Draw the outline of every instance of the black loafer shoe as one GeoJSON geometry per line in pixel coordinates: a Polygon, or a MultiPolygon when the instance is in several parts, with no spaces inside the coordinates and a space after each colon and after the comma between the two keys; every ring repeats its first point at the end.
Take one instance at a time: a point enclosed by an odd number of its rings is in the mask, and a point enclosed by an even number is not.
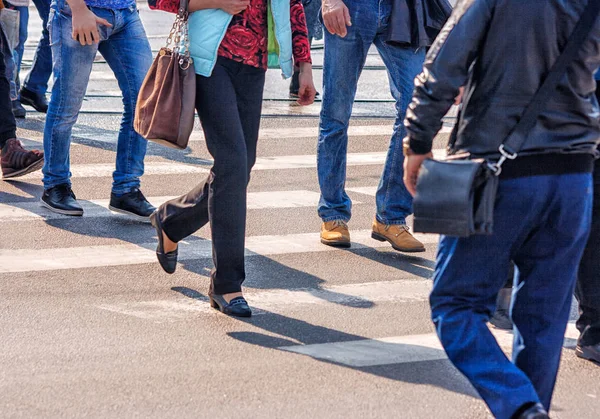
{"type": "Polygon", "coordinates": [[[596,344],[597,345],[582,346],[578,344],[576,348],[576,355],[583,359],[589,360],[596,363],[600,365],[600,343],[596,344]]]}
{"type": "Polygon", "coordinates": [[[27,112],[26,110],[17,99],[16,101],[12,101],[12,109],[14,117],[22,119],[26,117],[27,112]]]}
{"type": "Polygon", "coordinates": [[[507,310],[502,309],[498,309],[494,314],[490,320],[490,323],[497,328],[503,330],[513,330],[513,324],[511,319],[507,310]]]}
{"type": "Polygon", "coordinates": [[[150,217],[150,221],[156,230],[158,237],[158,245],[156,251],[157,258],[161,266],[166,273],[171,274],[175,272],[177,266],[178,248],[174,251],[166,253],[164,252],[163,241],[163,231],[162,224],[158,215],[155,211],[150,217]]]}
{"type": "Polygon", "coordinates": [[[41,201],[41,205],[56,213],[73,216],[82,216],[84,211],[77,201],[75,195],[68,184],[61,184],[44,191],[41,201]]]}
{"type": "Polygon", "coordinates": [[[109,206],[109,210],[134,217],[147,222],[150,216],[157,209],[150,204],[139,189],[135,189],[135,190],[122,196],[118,196],[111,192],[111,197],[109,206]]]}
{"type": "Polygon", "coordinates": [[[229,303],[224,299],[222,295],[212,294],[214,295],[209,295],[210,305],[214,308],[220,311],[225,314],[238,317],[251,317],[252,312],[246,300],[242,297],[237,297],[232,299],[229,303]]]}
{"type": "Polygon", "coordinates": [[[536,403],[527,408],[519,414],[514,416],[514,418],[519,419],[549,419],[548,413],[545,409],[540,403],[536,403]]]}
{"type": "Polygon", "coordinates": [[[21,103],[33,107],[37,111],[41,113],[47,113],[48,107],[48,103],[45,95],[40,95],[25,88],[22,88],[20,92],[20,99],[21,103]]]}

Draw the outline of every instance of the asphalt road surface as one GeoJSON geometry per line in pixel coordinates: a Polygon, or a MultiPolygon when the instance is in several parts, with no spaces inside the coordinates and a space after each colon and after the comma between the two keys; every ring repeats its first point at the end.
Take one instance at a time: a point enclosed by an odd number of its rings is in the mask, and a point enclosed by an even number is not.
{"type": "MultiPolygon", "coordinates": [[[[151,226],[110,212],[107,207],[114,164],[120,105],[116,83],[100,57],[94,71],[83,113],[75,127],[71,158],[74,190],[86,210],[84,218],[70,218],[50,213],[40,207],[41,175],[36,173],[14,182],[0,182],[0,418],[383,418],[488,418],[489,412],[470,385],[447,360],[434,333],[427,301],[435,258],[436,236],[422,236],[428,252],[417,255],[402,254],[370,238],[369,231],[375,210],[374,193],[379,180],[392,129],[393,108],[379,57],[374,53],[369,59],[374,68],[363,73],[350,135],[347,189],[354,202],[351,228],[353,243],[351,250],[335,250],[318,243],[316,148],[319,103],[302,110],[285,101],[287,86],[276,71],[269,74],[258,160],[249,189],[246,296],[256,312],[250,320],[231,319],[211,309],[207,303],[208,275],[211,268],[209,230],[204,228],[181,244],[181,262],[175,275],[164,274],[155,260],[156,235],[151,226]]],[[[175,151],[150,143],[142,189],[154,204],[188,191],[205,177],[211,161],[198,128],[187,151],[175,151]]],[[[600,367],[576,358],[573,348],[577,332],[570,323],[554,403],[553,418],[600,418],[600,367]]],[[[141,8],[155,50],[167,34],[172,17],[141,8]]],[[[18,131],[28,147],[41,147],[44,115],[31,112],[18,131]]],[[[26,60],[31,58],[39,32],[33,11],[26,60]]],[[[494,331],[509,354],[512,335],[494,331]]],[[[435,144],[442,151],[452,118],[435,144]]],[[[316,65],[322,61],[321,51],[314,51],[316,65]]]]}

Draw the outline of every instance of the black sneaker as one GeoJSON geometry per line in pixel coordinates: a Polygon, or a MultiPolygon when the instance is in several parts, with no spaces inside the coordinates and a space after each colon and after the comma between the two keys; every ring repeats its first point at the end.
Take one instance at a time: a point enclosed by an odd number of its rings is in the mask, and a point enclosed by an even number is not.
{"type": "Polygon", "coordinates": [[[14,100],[16,101],[12,101],[12,109],[14,117],[22,119],[26,117],[26,110],[18,100],[14,100]]]}
{"type": "Polygon", "coordinates": [[[20,92],[20,99],[21,103],[33,107],[37,111],[43,113],[47,113],[48,107],[48,103],[45,95],[40,95],[36,93],[25,88],[22,88],[20,92]]]}
{"type": "Polygon", "coordinates": [[[56,213],[73,216],[82,216],[84,211],[77,201],[74,193],[68,184],[60,184],[55,187],[45,190],[41,200],[41,205],[56,213]]]}
{"type": "Polygon", "coordinates": [[[149,216],[157,209],[150,204],[139,189],[136,189],[131,192],[120,196],[111,193],[109,208],[112,211],[135,217],[142,220],[149,221],[149,216]]]}

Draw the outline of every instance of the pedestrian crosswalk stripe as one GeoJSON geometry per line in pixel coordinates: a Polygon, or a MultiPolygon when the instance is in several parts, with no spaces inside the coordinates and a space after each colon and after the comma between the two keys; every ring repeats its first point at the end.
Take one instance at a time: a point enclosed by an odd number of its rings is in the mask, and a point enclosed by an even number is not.
{"type": "MultiPolygon", "coordinates": [[[[316,168],[317,164],[317,159],[316,155],[290,155],[286,156],[260,157],[257,160],[253,170],[280,170],[293,169],[316,168]]],[[[145,162],[145,175],[174,175],[204,173],[208,173],[213,161],[207,159],[204,166],[184,164],[172,162],[145,162]]],[[[115,169],[114,164],[76,164],[71,166],[72,178],[87,178],[110,177],[115,169]]],[[[347,162],[348,166],[378,165],[384,164],[387,152],[374,152],[372,153],[349,153],[347,156],[347,162]]],[[[24,180],[31,179],[42,179],[42,173],[38,171],[19,178],[24,180]]]]}
{"type": "MultiPolygon", "coordinates": [[[[431,333],[427,334],[391,337],[376,339],[368,339],[318,344],[285,346],[278,349],[309,356],[316,359],[357,368],[385,365],[440,360],[447,358],[436,334],[431,333]]],[[[511,351],[513,340],[513,334],[507,331],[491,328],[492,332],[500,345],[507,353],[511,351]]],[[[569,323],[565,336],[565,347],[573,347],[573,342],[579,334],[574,324],[569,323]]]]}
{"type": "MultiPolygon", "coordinates": [[[[254,210],[259,209],[277,209],[307,207],[317,207],[320,194],[316,192],[304,190],[293,190],[291,191],[254,192],[248,193],[248,209],[254,210]]],[[[35,219],[42,219],[46,220],[71,218],[70,217],[54,213],[42,207],[39,202],[18,202],[0,204],[0,223],[13,222],[35,219]]],[[[84,217],[89,218],[97,218],[115,216],[108,208],[109,200],[78,200],[84,210],[84,217]]],[[[165,196],[161,197],[148,197],[148,199],[153,205],[158,206],[167,201],[174,198],[174,196],[165,196]]]]}
{"type": "MultiPolygon", "coordinates": [[[[145,175],[167,175],[198,174],[208,173],[210,165],[209,161],[207,167],[196,166],[171,162],[147,162],[145,165],[145,175]]],[[[112,177],[115,168],[114,164],[79,164],[71,165],[72,178],[89,178],[112,177]]],[[[42,179],[42,173],[39,171],[18,178],[22,180],[38,179],[42,179]]]]}
{"type": "MultiPolygon", "coordinates": [[[[107,245],[80,247],[35,249],[0,249],[0,273],[77,269],[99,267],[132,265],[156,262],[155,252],[156,242],[151,243],[107,245]]],[[[284,235],[250,236],[246,238],[246,256],[258,255],[267,256],[289,254],[323,252],[339,252],[344,250],[320,244],[319,232],[284,235]]],[[[212,257],[211,241],[192,236],[179,244],[179,261],[190,260],[212,257]]],[[[377,242],[371,238],[371,230],[359,230],[351,232],[353,249],[389,247],[389,244],[377,242]]],[[[436,235],[423,235],[414,235],[425,244],[437,243],[438,239],[436,235]]]]}
{"type": "MultiPolygon", "coordinates": [[[[397,303],[426,302],[432,287],[432,282],[428,280],[397,280],[391,281],[336,285],[321,288],[266,290],[257,291],[251,288],[245,288],[245,295],[252,305],[255,314],[263,314],[267,312],[282,313],[289,308],[290,302],[296,306],[309,305],[335,304],[347,306],[368,308],[374,304],[393,302],[397,303]]],[[[126,315],[157,321],[165,321],[184,318],[191,313],[205,314],[214,312],[208,304],[208,298],[204,295],[188,289],[182,289],[178,291],[186,296],[165,300],[155,300],[104,304],[98,307],[106,310],[126,315]]]]}
{"type": "MultiPolygon", "coordinates": [[[[278,127],[276,128],[261,128],[259,135],[259,140],[267,140],[312,138],[316,139],[319,134],[319,127],[302,127],[286,128],[278,127]]],[[[348,135],[350,138],[355,137],[391,136],[393,132],[393,125],[355,125],[348,127],[348,135]]],[[[118,131],[95,130],[87,128],[79,128],[75,127],[73,135],[77,138],[106,143],[116,144],[118,136],[118,131]]],[[[195,130],[190,137],[190,142],[197,142],[206,140],[204,134],[201,130],[195,130]]],[[[447,134],[453,129],[449,126],[444,126],[439,134],[447,134]]]]}

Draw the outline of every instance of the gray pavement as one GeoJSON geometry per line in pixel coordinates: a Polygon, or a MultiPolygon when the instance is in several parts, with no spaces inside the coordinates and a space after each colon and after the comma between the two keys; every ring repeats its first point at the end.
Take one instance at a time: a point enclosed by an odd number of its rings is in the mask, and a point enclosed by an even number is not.
{"type": "MultiPolygon", "coordinates": [[[[84,201],[86,215],[79,219],[56,216],[38,206],[42,190],[39,174],[0,186],[0,418],[211,418],[421,418],[488,418],[490,414],[473,389],[445,357],[433,332],[427,300],[435,261],[436,237],[423,236],[428,252],[413,256],[399,253],[368,237],[375,206],[374,197],[393,122],[385,71],[372,69],[364,72],[358,98],[382,100],[357,104],[351,131],[347,189],[354,202],[351,226],[354,244],[351,250],[332,250],[317,241],[320,222],[316,214],[318,191],[315,162],[318,103],[304,110],[285,102],[287,87],[276,71],[269,72],[266,98],[278,99],[266,102],[259,152],[260,160],[249,187],[246,296],[257,314],[250,320],[231,319],[212,310],[207,304],[208,276],[211,267],[209,229],[204,228],[181,244],[182,258],[175,275],[165,275],[154,260],[155,234],[151,226],[111,213],[106,209],[119,122],[119,98],[89,97],[78,121],[72,148],[73,186],[78,198],[84,201]]],[[[154,203],[184,193],[201,181],[211,163],[199,128],[188,151],[175,151],[150,143],[142,189],[154,203]]],[[[554,404],[553,418],[600,418],[600,368],[575,357],[573,346],[577,334],[572,324],[568,328],[554,404]]],[[[171,16],[142,9],[141,14],[156,50],[169,29],[171,16]]],[[[44,116],[33,112],[20,125],[19,135],[28,139],[27,146],[41,146],[44,116]]],[[[119,90],[102,63],[98,64],[87,93],[117,95],[119,90]]],[[[494,332],[509,354],[511,334],[494,332]]],[[[32,18],[28,58],[39,33],[32,18]]],[[[435,147],[442,150],[448,132],[439,135],[435,147]]],[[[375,54],[368,59],[374,67],[381,63],[375,54]]]]}

